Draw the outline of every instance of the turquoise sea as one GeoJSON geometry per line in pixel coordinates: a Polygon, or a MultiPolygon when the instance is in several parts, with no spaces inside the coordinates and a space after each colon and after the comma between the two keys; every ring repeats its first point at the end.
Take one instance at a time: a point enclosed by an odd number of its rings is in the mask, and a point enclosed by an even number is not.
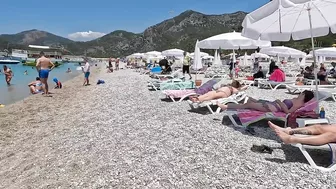
{"type": "MultiPolygon", "coordinates": [[[[31,95],[27,84],[35,80],[38,75],[36,69],[28,66],[24,66],[21,64],[9,64],[8,67],[12,69],[14,75],[11,81],[11,85],[7,86],[4,75],[0,73],[0,103],[7,105],[23,99],[31,95]],[[27,69],[28,75],[24,75],[25,70],[27,69]]],[[[54,85],[53,78],[57,77],[56,78],[63,83],[66,81],[75,77],[82,73],[82,71],[75,70],[79,67],[79,63],[66,63],[54,69],[50,72],[48,82],[52,89],[54,85]],[[66,71],[69,67],[72,71],[72,73],[66,73],[66,71]]],[[[2,71],[3,69],[3,64],[0,64],[2,71]]]]}

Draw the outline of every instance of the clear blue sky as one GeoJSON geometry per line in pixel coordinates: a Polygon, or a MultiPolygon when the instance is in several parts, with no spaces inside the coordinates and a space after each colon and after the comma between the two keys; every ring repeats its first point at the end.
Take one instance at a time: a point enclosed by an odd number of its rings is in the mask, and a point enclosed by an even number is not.
{"type": "Polygon", "coordinates": [[[201,12],[207,14],[217,14],[230,13],[238,11],[244,11],[249,12],[261,6],[270,0],[210,0],[206,1],[202,0],[170,0],[166,1],[154,0],[97,0],[93,1],[83,0],[58,0],[54,1],[46,0],[15,0],[1,3],[0,20],[0,34],[8,33],[10,34],[32,29],[37,29],[46,31],[66,37],[71,33],[92,31],[95,32],[108,33],[118,29],[134,32],[142,32],[145,28],[177,15],[184,11],[189,9],[201,12]]]}

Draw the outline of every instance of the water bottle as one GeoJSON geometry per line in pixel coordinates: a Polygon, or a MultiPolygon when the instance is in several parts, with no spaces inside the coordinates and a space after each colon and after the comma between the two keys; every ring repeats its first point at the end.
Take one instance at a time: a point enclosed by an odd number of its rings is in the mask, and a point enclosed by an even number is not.
{"type": "Polygon", "coordinates": [[[325,111],[323,107],[321,107],[320,114],[320,118],[325,118],[325,111]]]}

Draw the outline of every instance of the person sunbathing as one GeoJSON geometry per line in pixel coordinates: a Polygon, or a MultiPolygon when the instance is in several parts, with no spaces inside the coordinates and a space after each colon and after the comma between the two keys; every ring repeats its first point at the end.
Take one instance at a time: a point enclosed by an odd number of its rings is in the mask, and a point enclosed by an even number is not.
{"type": "Polygon", "coordinates": [[[314,125],[301,128],[297,128],[293,129],[289,127],[290,128],[283,128],[276,125],[271,122],[268,122],[269,126],[273,129],[282,141],[287,144],[293,144],[298,143],[310,145],[317,145],[315,146],[331,143],[336,143],[336,125],[314,125]],[[293,136],[296,134],[307,135],[311,135],[309,136],[301,137],[297,136],[293,136]]]}
{"type": "Polygon", "coordinates": [[[221,109],[225,110],[230,109],[251,109],[263,112],[279,112],[290,113],[294,112],[305,105],[305,103],[309,102],[310,100],[314,98],[314,94],[312,91],[304,90],[298,97],[291,99],[286,99],[282,101],[277,99],[278,100],[272,101],[260,100],[256,100],[251,98],[246,104],[231,104],[225,105],[218,103],[218,106],[222,108],[221,109]]]}
{"type": "Polygon", "coordinates": [[[215,91],[211,91],[203,95],[196,97],[191,97],[190,100],[194,103],[200,103],[206,101],[229,97],[234,94],[238,93],[240,91],[247,89],[248,86],[243,86],[238,82],[240,81],[233,80],[231,85],[229,86],[227,86],[221,85],[221,87],[215,91]]]}

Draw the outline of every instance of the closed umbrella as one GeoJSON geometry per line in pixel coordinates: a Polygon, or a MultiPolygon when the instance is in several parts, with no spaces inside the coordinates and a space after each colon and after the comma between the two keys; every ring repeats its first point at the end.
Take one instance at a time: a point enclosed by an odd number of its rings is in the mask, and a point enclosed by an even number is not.
{"type": "Polygon", "coordinates": [[[198,41],[199,43],[198,39],[195,46],[194,57],[193,69],[196,70],[196,75],[195,80],[197,80],[197,73],[198,73],[197,71],[203,68],[201,57],[200,48],[198,46],[198,41]]]}

